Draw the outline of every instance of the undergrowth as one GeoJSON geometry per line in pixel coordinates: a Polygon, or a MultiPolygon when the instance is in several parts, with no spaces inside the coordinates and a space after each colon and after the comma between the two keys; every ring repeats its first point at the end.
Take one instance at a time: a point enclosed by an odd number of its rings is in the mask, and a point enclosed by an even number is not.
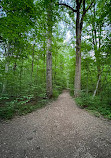
{"type": "Polygon", "coordinates": [[[111,107],[110,100],[101,98],[101,96],[95,96],[93,99],[92,95],[87,95],[86,93],[82,92],[80,96],[81,97],[76,98],[75,100],[78,106],[81,106],[79,107],[84,108],[94,113],[96,117],[97,116],[98,117],[102,115],[106,118],[111,119],[111,107]]]}
{"type": "Polygon", "coordinates": [[[38,108],[42,107],[46,104],[48,100],[46,99],[44,100],[42,99],[38,101],[36,100],[34,100],[34,98],[30,96],[24,96],[20,98],[16,98],[15,100],[4,103],[6,104],[0,107],[0,118],[5,119],[10,119],[14,117],[12,116],[19,115],[23,115],[31,112],[37,109],[38,108]]]}
{"type": "Polygon", "coordinates": [[[54,90],[53,93],[53,97],[50,99],[49,99],[46,97],[39,97],[35,98],[33,95],[23,96],[10,101],[10,98],[6,97],[1,97],[0,100],[1,103],[0,108],[0,118],[3,119],[12,119],[14,116],[19,115],[24,115],[28,113],[30,113],[35,110],[39,108],[41,108],[45,106],[50,102],[54,100],[58,97],[61,92],[60,90],[54,90]]]}

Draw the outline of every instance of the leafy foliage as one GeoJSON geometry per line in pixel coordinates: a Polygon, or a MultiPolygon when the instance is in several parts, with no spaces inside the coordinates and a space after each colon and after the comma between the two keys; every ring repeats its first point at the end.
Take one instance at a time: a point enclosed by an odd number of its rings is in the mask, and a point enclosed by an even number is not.
{"type": "Polygon", "coordinates": [[[106,100],[102,100],[100,96],[95,96],[97,97],[93,98],[92,95],[87,95],[86,93],[82,92],[80,97],[75,99],[77,100],[76,101],[78,105],[82,108],[85,108],[91,111],[98,117],[101,115],[102,115],[106,118],[111,119],[111,106],[106,98],[104,99],[106,100]]]}
{"type": "MultiPolygon", "coordinates": [[[[0,17],[0,56],[0,117],[9,119],[16,115],[20,115],[25,114],[45,105],[48,101],[46,94],[46,64],[47,42],[48,36],[47,34],[49,22],[47,18],[47,9],[51,1],[39,0],[40,1],[26,0],[3,0],[0,5],[5,15],[0,17]]],[[[102,114],[105,117],[111,119],[111,55],[110,51],[111,39],[111,34],[109,30],[110,19],[110,0],[105,1],[99,0],[96,2],[95,9],[93,5],[91,12],[90,10],[84,18],[85,22],[83,28],[81,46],[81,50],[82,58],[81,62],[82,66],[81,81],[81,96],[76,99],[78,104],[83,108],[93,111],[98,115],[102,114]],[[94,92],[97,87],[96,97],[93,97],[94,92]],[[101,77],[97,88],[99,76],[101,77]]],[[[72,96],[74,91],[75,63],[76,63],[75,40],[75,16],[71,13],[70,9],[66,10],[59,6],[57,1],[52,1],[52,11],[51,9],[52,19],[51,23],[52,27],[52,72],[53,94],[53,98],[57,98],[64,88],[70,89],[72,96]]],[[[72,2],[67,2],[72,5],[72,2]]]]}

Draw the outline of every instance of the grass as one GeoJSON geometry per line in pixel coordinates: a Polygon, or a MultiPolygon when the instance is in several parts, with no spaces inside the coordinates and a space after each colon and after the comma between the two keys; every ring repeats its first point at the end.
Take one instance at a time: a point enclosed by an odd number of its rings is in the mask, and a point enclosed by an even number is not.
{"type": "Polygon", "coordinates": [[[84,93],[82,93],[80,97],[76,98],[75,100],[77,104],[80,108],[84,108],[91,112],[96,116],[98,117],[102,115],[105,117],[103,118],[111,119],[111,107],[110,103],[109,103],[107,98],[105,99],[104,97],[104,100],[100,98],[102,97],[98,96],[97,96],[93,98],[92,95],[87,95],[84,93]]]}

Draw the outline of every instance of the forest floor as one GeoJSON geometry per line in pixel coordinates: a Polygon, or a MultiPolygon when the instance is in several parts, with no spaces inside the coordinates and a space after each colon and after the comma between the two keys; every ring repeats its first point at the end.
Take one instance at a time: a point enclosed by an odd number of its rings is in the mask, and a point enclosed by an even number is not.
{"type": "Polygon", "coordinates": [[[14,119],[6,121],[0,121],[0,158],[111,158],[111,122],[101,118],[98,118],[86,111],[77,107],[74,101],[67,91],[64,91],[57,100],[51,103],[44,108],[35,111],[31,113],[24,116],[16,117],[14,119]]]}

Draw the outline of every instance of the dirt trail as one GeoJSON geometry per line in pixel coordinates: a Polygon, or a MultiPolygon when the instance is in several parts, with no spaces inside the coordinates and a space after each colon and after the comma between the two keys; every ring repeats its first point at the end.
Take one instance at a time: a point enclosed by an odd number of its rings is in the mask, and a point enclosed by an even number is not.
{"type": "Polygon", "coordinates": [[[0,123],[0,158],[111,158],[111,122],[97,118],[93,116],[84,110],[78,108],[73,100],[70,96],[68,92],[64,91],[59,97],[56,101],[52,102],[51,104],[44,108],[36,111],[25,116],[17,117],[10,121],[0,123]]]}

